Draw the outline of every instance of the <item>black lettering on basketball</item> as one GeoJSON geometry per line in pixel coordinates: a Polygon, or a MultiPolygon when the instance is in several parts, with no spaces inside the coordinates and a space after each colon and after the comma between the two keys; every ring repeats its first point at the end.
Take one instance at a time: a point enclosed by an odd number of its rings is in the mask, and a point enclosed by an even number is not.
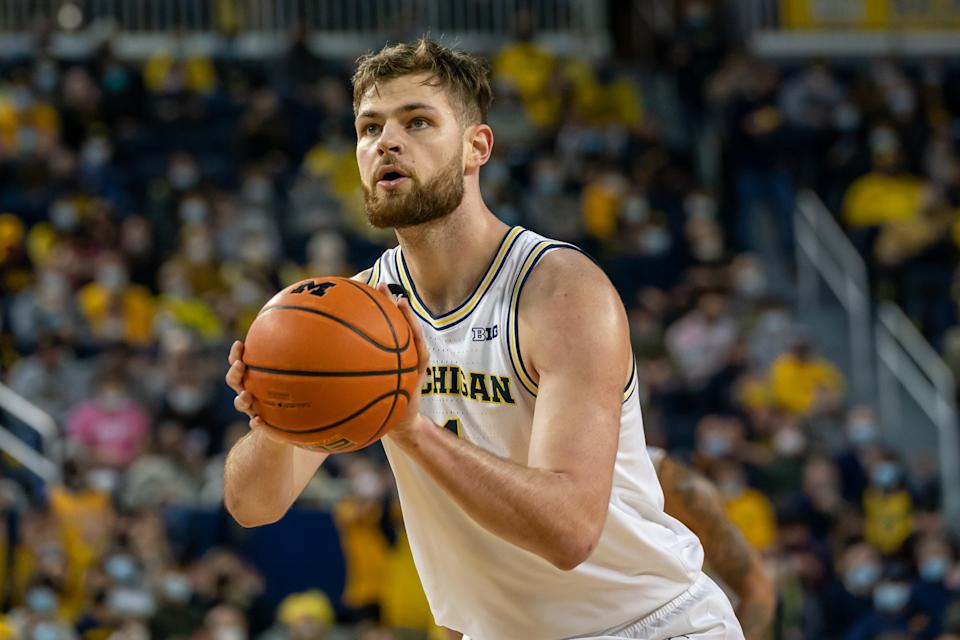
{"type": "Polygon", "coordinates": [[[325,295],[327,289],[336,286],[335,283],[329,282],[320,283],[318,284],[313,281],[309,281],[303,283],[291,291],[291,293],[301,294],[302,293],[307,292],[311,295],[321,297],[325,295]]]}

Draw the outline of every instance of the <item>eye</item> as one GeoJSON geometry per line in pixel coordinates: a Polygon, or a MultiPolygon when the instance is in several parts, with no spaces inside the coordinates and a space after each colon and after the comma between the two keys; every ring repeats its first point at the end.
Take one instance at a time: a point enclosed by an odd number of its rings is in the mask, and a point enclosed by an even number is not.
{"type": "Polygon", "coordinates": [[[424,118],[419,117],[412,119],[410,123],[411,127],[416,129],[425,128],[429,123],[424,118]]]}
{"type": "Polygon", "coordinates": [[[380,125],[371,123],[365,126],[363,130],[365,135],[376,135],[380,129],[380,125]]]}

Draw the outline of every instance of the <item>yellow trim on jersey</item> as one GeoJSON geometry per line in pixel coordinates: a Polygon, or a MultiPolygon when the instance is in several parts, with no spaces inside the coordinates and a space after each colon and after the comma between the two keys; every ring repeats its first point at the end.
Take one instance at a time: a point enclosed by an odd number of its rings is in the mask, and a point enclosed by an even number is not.
{"type": "Polygon", "coordinates": [[[380,265],[381,259],[379,257],[372,268],[370,276],[367,282],[368,285],[375,288],[379,282],[380,272],[380,265]]]}
{"type": "Polygon", "coordinates": [[[538,260],[541,250],[555,242],[546,240],[537,243],[529,253],[516,278],[508,312],[507,333],[508,350],[514,369],[521,384],[530,394],[536,396],[538,384],[529,377],[519,355],[518,346],[513,338],[514,332],[513,324],[521,287],[527,274],[538,260]]]}
{"type": "Polygon", "coordinates": [[[638,379],[636,362],[634,361],[630,376],[623,395],[623,401],[626,402],[637,388],[638,384],[638,379]]]}
{"type": "MultiPolygon", "coordinates": [[[[539,385],[528,375],[519,353],[518,340],[514,340],[514,334],[518,332],[518,328],[513,326],[519,313],[517,307],[521,289],[526,278],[542,257],[554,249],[565,248],[579,250],[576,246],[565,243],[560,243],[550,240],[544,240],[535,245],[526,258],[519,272],[515,282],[508,313],[507,334],[508,350],[514,370],[520,383],[531,395],[536,396],[539,385]]],[[[623,397],[623,402],[627,401],[639,385],[635,360],[630,375],[625,386],[623,397]]]]}
{"type": "Polygon", "coordinates": [[[464,318],[477,306],[490,287],[511,249],[517,236],[524,232],[523,228],[518,226],[511,229],[502,241],[498,252],[488,269],[483,279],[467,302],[451,313],[434,318],[431,313],[418,299],[412,279],[407,270],[399,246],[395,254],[396,269],[402,284],[409,294],[408,299],[414,311],[435,329],[444,329],[464,318]]]}

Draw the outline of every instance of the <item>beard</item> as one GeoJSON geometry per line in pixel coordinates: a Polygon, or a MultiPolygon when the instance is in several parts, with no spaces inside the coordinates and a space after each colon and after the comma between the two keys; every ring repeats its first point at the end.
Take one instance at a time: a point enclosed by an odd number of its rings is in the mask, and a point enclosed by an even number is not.
{"type": "Polygon", "coordinates": [[[415,226],[445,217],[454,211],[461,204],[464,194],[464,177],[460,158],[455,155],[447,165],[441,168],[435,176],[422,185],[415,177],[408,178],[411,182],[406,192],[403,188],[386,191],[379,191],[364,184],[363,189],[365,210],[370,223],[377,228],[401,228],[415,226]]]}

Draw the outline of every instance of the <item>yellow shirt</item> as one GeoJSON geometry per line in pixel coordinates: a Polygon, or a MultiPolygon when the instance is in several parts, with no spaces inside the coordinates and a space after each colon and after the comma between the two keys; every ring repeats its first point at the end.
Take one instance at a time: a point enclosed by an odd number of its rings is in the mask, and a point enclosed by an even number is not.
{"type": "Polygon", "coordinates": [[[95,281],[81,288],[77,294],[77,304],[96,336],[105,331],[115,304],[119,304],[123,327],[123,338],[129,344],[142,345],[149,344],[153,338],[153,324],[155,309],[153,297],[147,288],[137,285],[133,285],[126,288],[118,297],[114,297],[108,289],[95,281]]]}
{"type": "Polygon", "coordinates": [[[381,608],[382,620],[387,626],[421,630],[429,630],[435,626],[433,618],[416,569],[405,531],[401,529],[398,533],[396,543],[389,553],[386,564],[386,572],[381,599],[381,608]]]}
{"type": "Polygon", "coordinates": [[[748,488],[736,497],[725,501],[725,509],[729,518],[743,534],[746,540],[755,548],[762,551],[767,549],[775,542],[777,534],[776,520],[773,507],[768,498],[760,492],[754,489],[748,488]]]}
{"type": "Polygon", "coordinates": [[[803,361],[791,353],[784,353],[776,359],[771,368],[771,385],[774,401],[781,408],[797,415],[803,415],[810,411],[819,389],[841,393],[845,385],[842,375],[834,365],[822,359],[803,361]]]}
{"type": "Polygon", "coordinates": [[[890,222],[907,220],[915,216],[919,210],[923,182],[914,176],[893,176],[872,172],[857,179],[849,188],[844,198],[843,207],[843,218],[850,227],[861,227],[874,226],[890,222]]]}
{"type": "Polygon", "coordinates": [[[339,531],[346,564],[346,583],[343,595],[343,602],[350,607],[361,607],[373,604],[379,601],[387,563],[388,545],[380,527],[381,509],[378,505],[366,506],[348,497],[337,504],[334,511],[335,520],[339,531]]]}
{"type": "Polygon", "coordinates": [[[884,554],[896,553],[911,534],[913,525],[912,518],[912,500],[909,492],[902,490],[891,493],[887,493],[874,488],[868,488],[864,494],[863,502],[865,518],[865,537],[867,542],[884,554]]]}

